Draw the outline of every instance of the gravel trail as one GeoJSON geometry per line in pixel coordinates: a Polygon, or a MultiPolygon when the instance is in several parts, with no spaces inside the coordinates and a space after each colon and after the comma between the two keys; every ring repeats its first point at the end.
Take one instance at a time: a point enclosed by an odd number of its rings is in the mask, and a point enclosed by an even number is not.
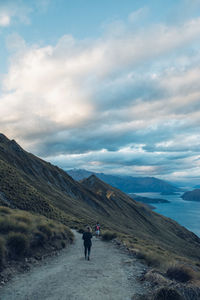
{"type": "Polygon", "coordinates": [[[119,249],[110,242],[104,242],[94,237],[90,261],[85,261],[83,254],[83,243],[80,234],[74,232],[75,236],[75,243],[67,248],[61,251],[58,256],[46,258],[39,266],[35,266],[27,273],[18,275],[14,278],[0,290],[0,299],[3,300],[88,300],[130,300],[134,294],[145,294],[147,287],[136,279],[144,271],[144,266],[135,259],[131,257],[123,250],[119,249]]]}

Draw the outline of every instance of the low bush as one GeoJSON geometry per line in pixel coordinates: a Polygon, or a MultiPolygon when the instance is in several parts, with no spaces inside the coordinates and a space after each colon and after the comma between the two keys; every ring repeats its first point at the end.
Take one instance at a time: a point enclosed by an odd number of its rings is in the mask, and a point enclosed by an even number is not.
{"type": "Polygon", "coordinates": [[[164,287],[155,292],[154,297],[153,295],[153,300],[183,300],[183,299],[177,290],[176,290],[172,288],[166,287],[164,287]]]}
{"type": "Polygon", "coordinates": [[[114,232],[110,231],[105,231],[104,233],[103,231],[102,238],[104,241],[109,241],[116,238],[117,236],[118,235],[114,232]]]}
{"type": "Polygon", "coordinates": [[[28,252],[29,246],[29,242],[27,236],[21,233],[10,233],[8,236],[7,241],[7,245],[9,253],[9,257],[11,258],[15,258],[20,257],[28,252]]]}
{"type": "Polygon", "coordinates": [[[167,277],[171,279],[172,280],[176,280],[176,281],[184,283],[189,281],[193,279],[193,271],[188,267],[182,265],[179,265],[168,268],[168,269],[166,273],[167,277]]]}

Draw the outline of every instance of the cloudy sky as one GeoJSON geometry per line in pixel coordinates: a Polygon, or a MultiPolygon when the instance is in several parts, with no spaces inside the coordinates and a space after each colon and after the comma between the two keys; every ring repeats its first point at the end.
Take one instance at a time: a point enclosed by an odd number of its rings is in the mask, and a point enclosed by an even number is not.
{"type": "Polygon", "coordinates": [[[200,183],[200,0],[134,0],[55,0],[0,0],[0,131],[23,146],[27,150],[65,169],[76,168],[83,168],[94,171],[137,176],[152,176],[177,182],[185,182],[200,183]]]}

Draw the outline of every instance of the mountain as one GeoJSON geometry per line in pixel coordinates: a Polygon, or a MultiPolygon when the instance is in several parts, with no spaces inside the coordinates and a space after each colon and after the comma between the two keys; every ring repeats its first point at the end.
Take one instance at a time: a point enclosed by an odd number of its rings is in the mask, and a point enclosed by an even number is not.
{"type": "Polygon", "coordinates": [[[88,223],[93,227],[97,220],[100,221],[103,229],[108,229],[118,233],[120,239],[126,242],[127,246],[137,248],[144,253],[158,257],[162,260],[177,259],[189,260],[195,262],[200,259],[200,239],[194,234],[170,219],[162,216],[152,211],[142,204],[137,202],[119,190],[107,184],[95,176],[91,176],[80,183],[74,180],[63,170],[37,157],[21,148],[14,140],[10,140],[2,134],[0,134],[0,205],[7,206],[12,209],[16,208],[45,216],[51,219],[55,219],[76,229],[85,227],[88,223]]]}
{"type": "Polygon", "coordinates": [[[78,180],[78,181],[88,177],[93,174],[95,175],[102,180],[111,185],[121,190],[126,193],[154,192],[158,192],[163,194],[164,195],[173,194],[181,191],[180,189],[165,181],[152,177],[143,177],[121,176],[117,176],[100,173],[91,172],[86,170],[80,169],[71,169],[73,170],[68,170],[67,172],[73,179],[78,180]]]}
{"type": "Polygon", "coordinates": [[[200,189],[196,189],[192,191],[185,192],[181,197],[183,200],[192,201],[200,201],[200,189]]]}
{"type": "Polygon", "coordinates": [[[155,203],[170,203],[170,201],[165,199],[159,198],[152,198],[140,196],[135,194],[132,194],[129,196],[137,201],[148,204],[155,203]]]}

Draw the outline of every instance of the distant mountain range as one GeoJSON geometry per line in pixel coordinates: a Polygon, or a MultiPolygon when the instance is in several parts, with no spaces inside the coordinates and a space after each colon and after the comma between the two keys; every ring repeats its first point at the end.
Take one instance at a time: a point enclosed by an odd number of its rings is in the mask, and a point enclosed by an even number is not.
{"type": "Polygon", "coordinates": [[[200,189],[196,189],[192,191],[188,191],[186,192],[181,196],[183,200],[191,201],[195,201],[200,202],[200,189]]]}
{"type": "Polygon", "coordinates": [[[68,170],[67,173],[75,180],[79,181],[92,175],[94,175],[100,179],[113,186],[121,190],[126,193],[136,193],[153,192],[157,192],[162,194],[163,195],[168,195],[173,194],[179,192],[181,192],[181,189],[165,181],[152,177],[141,177],[123,176],[107,175],[109,174],[91,172],[83,169],[71,169],[73,170],[68,170]]]}
{"type": "MultiPolygon", "coordinates": [[[[98,219],[104,230],[107,229],[118,233],[120,237],[128,243],[129,247],[134,247],[147,254],[155,254],[156,257],[160,255],[161,260],[166,259],[186,258],[192,262],[200,261],[200,239],[196,235],[172,220],[152,211],[142,204],[137,202],[121,191],[104,182],[95,176],[91,176],[81,182],[76,181],[61,169],[37,157],[21,148],[14,140],[10,140],[4,135],[0,133],[0,205],[7,206],[11,209],[19,208],[18,209],[30,211],[34,214],[38,214],[43,215],[51,219],[55,219],[76,229],[84,228],[88,223],[93,227],[98,219]]],[[[173,187],[173,191],[178,190],[173,187]]]]}

